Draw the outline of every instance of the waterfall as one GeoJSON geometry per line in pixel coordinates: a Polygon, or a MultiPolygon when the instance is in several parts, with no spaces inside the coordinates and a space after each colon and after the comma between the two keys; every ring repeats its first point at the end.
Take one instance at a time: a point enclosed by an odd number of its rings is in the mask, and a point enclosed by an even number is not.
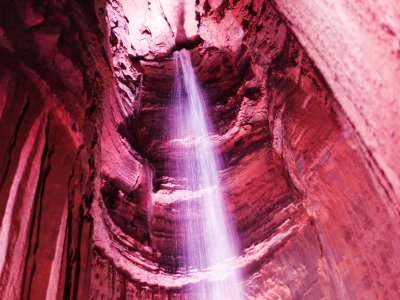
{"type": "Polygon", "coordinates": [[[220,166],[220,159],[211,142],[210,137],[212,130],[212,125],[207,114],[205,98],[198,84],[191,61],[189,51],[182,50],[174,54],[175,76],[175,94],[174,99],[176,124],[174,130],[174,139],[179,142],[180,158],[175,167],[176,176],[182,179],[184,188],[193,196],[184,201],[184,214],[180,217],[184,235],[182,245],[187,272],[203,272],[207,274],[207,280],[203,283],[191,288],[190,295],[194,294],[199,299],[238,299],[242,299],[239,271],[232,267],[234,258],[237,254],[235,234],[224,207],[221,185],[218,173],[220,166]]]}

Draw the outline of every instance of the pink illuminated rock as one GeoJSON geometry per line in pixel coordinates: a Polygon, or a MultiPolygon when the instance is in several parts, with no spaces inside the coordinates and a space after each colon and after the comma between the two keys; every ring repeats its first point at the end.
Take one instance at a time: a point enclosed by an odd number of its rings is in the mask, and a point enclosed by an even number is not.
{"type": "Polygon", "coordinates": [[[328,1],[301,1],[293,6],[291,1],[275,0],[277,7],[290,22],[292,29],[318,67],[327,82],[332,89],[338,101],[364,141],[365,145],[373,156],[377,167],[384,171],[384,181],[388,181],[394,193],[389,197],[400,198],[400,174],[399,153],[396,149],[400,146],[400,137],[395,130],[400,127],[400,108],[397,104],[400,87],[397,79],[400,75],[400,48],[398,41],[400,30],[400,11],[397,1],[368,1],[356,4],[351,1],[343,0],[337,1],[333,4],[328,1]]]}
{"type": "Polygon", "coordinates": [[[214,125],[211,143],[223,157],[223,167],[219,174],[226,208],[238,233],[240,252],[227,266],[242,273],[245,296],[250,299],[399,299],[400,258],[395,254],[400,245],[399,197],[400,191],[398,82],[400,66],[398,38],[400,34],[399,10],[395,1],[297,1],[295,5],[287,0],[261,1],[186,0],[178,1],[32,1],[23,0],[0,3],[0,294],[9,299],[168,299],[193,298],[192,287],[207,280],[224,277],[217,267],[198,273],[183,270],[184,232],[179,228],[184,201],[195,201],[203,191],[191,192],[184,190],[185,178],[176,178],[171,167],[182,159],[179,147],[188,148],[201,138],[171,139],[167,132],[177,118],[170,101],[175,77],[171,57],[172,52],[183,47],[189,48],[197,77],[209,99],[208,110],[214,125]]]}

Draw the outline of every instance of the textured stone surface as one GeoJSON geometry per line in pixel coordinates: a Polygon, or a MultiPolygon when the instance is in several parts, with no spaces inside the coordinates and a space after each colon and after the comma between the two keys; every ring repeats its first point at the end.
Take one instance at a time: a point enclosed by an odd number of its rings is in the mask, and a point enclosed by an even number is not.
{"type": "Polygon", "coordinates": [[[47,4],[21,0],[17,3],[0,3],[1,46],[0,75],[1,138],[0,149],[1,153],[0,174],[1,263],[0,288],[3,299],[32,299],[85,298],[86,273],[89,268],[90,231],[91,223],[87,210],[91,203],[94,173],[92,141],[96,139],[96,125],[98,121],[95,117],[96,107],[100,106],[102,92],[99,73],[95,71],[101,64],[106,65],[102,56],[98,39],[101,34],[93,24],[98,23],[95,18],[88,16],[78,25],[77,20],[87,13],[87,7],[71,3],[66,4],[51,2],[47,4]],[[97,53],[90,52],[97,47],[97,53]]]}
{"type": "Polygon", "coordinates": [[[291,3],[287,1],[232,1],[224,0],[176,1],[173,6],[167,1],[49,1],[44,3],[23,0],[0,5],[0,294],[9,299],[192,299],[189,287],[214,276],[215,272],[187,273],[182,267],[182,232],[179,227],[183,201],[199,196],[181,189],[183,178],[176,178],[171,167],[180,157],[169,131],[175,117],[170,99],[174,81],[172,51],[189,46],[197,76],[208,97],[208,109],[214,123],[213,144],[222,154],[224,165],[220,173],[226,206],[238,233],[240,253],[228,267],[241,269],[246,299],[399,299],[399,259],[395,253],[400,244],[399,219],[398,108],[397,104],[399,12],[394,2],[370,1],[353,3],[347,0],[291,3]]]}
{"type": "Polygon", "coordinates": [[[397,1],[373,1],[355,2],[344,0],[332,2],[328,1],[299,1],[294,7],[291,1],[284,1],[276,0],[277,7],[290,22],[292,29],[317,65],[325,79],[330,86],[347,116],[362,138],[366,146],[373,156],[374,164],[383,171],[382,181],[388,181],[391,198],[400,198],[400,178],[399,153],[396,149],[400,146],[400,138],[396,130],[400,125],[400,108],[397,102],[400,88],[397,78],[400,74],[400,46],[399,42],[400,22],[400,11],[397,1]]]}

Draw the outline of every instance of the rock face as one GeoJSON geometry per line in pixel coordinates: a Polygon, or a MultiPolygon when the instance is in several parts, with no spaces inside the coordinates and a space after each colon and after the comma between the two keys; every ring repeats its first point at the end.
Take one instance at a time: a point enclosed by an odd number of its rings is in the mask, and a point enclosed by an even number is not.
{"type": "Polygon", "coordinates": [[[300,1],[295,6],[289,1],[234,1],[222,0],[178,1],[173,7],[166,1],[23,1],[0,4],[0,278],[0,294],[6,299],[192,299],[191,287],[213,275],[205,273],[188,273],[182,270],[182,249],[175,245],[183,236],[178,226],[182,200],[197,196],[180,191],[180,179],[174,177],[171,167],[179,157],[168,130],[175,118],[170,100],[174,82],[173,51],[189,47],[197,76],[208,97],[208,107],[215,129],[212,140],[224,159],[224,166],[220,173],[226,205],[238,234],[241,254],[233,260],[231,267],[241,269],[246,299],[400,299],[400,258],[395,254],[400,242],[399,201],[400,197],[399,130],[398,92],[400,13],[394,1],[367,1],[362,3],[349,1],[300,1]]]}

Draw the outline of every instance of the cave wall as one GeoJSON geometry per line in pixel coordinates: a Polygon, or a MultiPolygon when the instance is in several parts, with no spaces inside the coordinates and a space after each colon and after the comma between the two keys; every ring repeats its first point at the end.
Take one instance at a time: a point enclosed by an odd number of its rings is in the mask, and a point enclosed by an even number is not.
{"type": "MultiPolygon", "coordinates": [[[[299,200],[309,216],[307,220],[314,230],[315,241],[311,239],[307,229],[298,230],[295,239],[303,239],[302,246],[290,251],[284,249],[286,258],[297,272],[295,289],[288,270],[285,278],[276,278],[275,284],[287,292],[288,297],[323,297],[344,299],[359,298],[397,298],[397,259],[393,254],[399,242],[399,237],[394,228],[398,227],[396,197],[398,165],[392,158],[388,160],[393,168],[387,175],[382,175],[382,165],[376,162],[374,152],[363,128],[358,128],[353,122],[355,116],[346,110],[346,98],[341,96],[325,81],[327,70],[315,60],[318,70],[308,56],[307,42],[304,50],[286,24],[294,27],[299,26],[287,13],[284,23],[274,8],[282,9],[279,3],[269,4],[264,1],[231,3],[204,1],[204,13],[199,33],[206,42],[222,48],[233,57],[244,44],[246,50],[241,57],[249,56],[252,70],[263,88],[261,96],[265,96],[273,149],[282,159],[294,197],[299,200]],[[319,274],[316,279],[308,274],[299,272],[310,260],[314,261],[319,274]],[[313,257],[297,256],[303,249],[319,247],[320,253],[313,257]],[[225,37],[213,33],[220,31],[229,33],[225,37]],[[389,231],[391,237],[389,242],[386,235],[389,231]],[[232,21],[233,16],[238,23],[232,21]]],[[[304,31],[320,53],[327,53],[317,38],[323,37],[327,46],[336,50],[335,59],[323,58],[325,62],[331,63],[329,70],[337,72],[335,61],[343,58],[341,50],[334,48],[334,45],[343,45],[329,35],[312,32],[313,27],[305,27],[303,14],[310,12],[291,5],[285,8],[295,13],[304,31]]],[[[393,81],[397,74],[391,67],[399,62],[390,47],[380,47],[376,41],[373,49],[379,48],[380,55],[391,62],[390,74],[380,75],[378,71],[362,73],[360,77],[372,74],[380,78],[381,84],[376,93],[391,93],[397,86],[393,81]]],[[[398,127],[395,109],[378,101],[373,101],[382,112],[379,116],[390,114],[385,120],[390,124],[387,129],[370,127],[367,131],[383,139],[379,132],[398,127]]],[[[344,76],[355,81],[363,81],[363,87],[372,88],[376,83],[369,85],[371,78],[355,78],[352,68],[362,63],[349,62],[344,76]]],[[[390,142],[380,149],[379,157],[393,151],[397,141],[393,134],[390,142]]],[[[313,14],[329,13],[316,5],[312,7],[313,14]]],[[[318,19],[317,28],[324,28],[324,19],[333,20],[327,17],[318,19]]],[[[378,113],[376,108],[363,106],[363,110],[378,113]]],[[[341,76],[335,78],[335,85],[342,85],[341,76]]],[[[336,26],[351,24],[352,20],[347,19],[336,26]]],[[[386,28],[378,27],[373,31],[375,35],[386,28]]],[[[397,22],[389,23],[388,28],[395,28],[397,22]]],[[[351,98],[359,104],[364,102],[358,98],[351,98]]],[[[352,91],[353,95],[361,95],[359,91],[352,91]]],[[[271,281],[274,276],[263,277],[271,281]]],[[[271,290],[272,282],[265,290],[271,290]]],[[[378,99],[389,99],[381,95],[378,99]]],[[[344,78],[343,85],[349,85],[344,78]]],[[[392,44],[394,40],[386,40],[392,44]]]]}
{"type": "Polygon", "coordinates": [[[0,287],[2,299],[39,299],[86,298],[90,265],[92,224],[89,210],[93,195],[93,182],[96,172],[94,159],[101,116],[98,112],[103,96],[103,83],[109,74],[101,43],[101,34],[91,2],[84,5],[74,2],[42,1],[22,1],[14,2],[2,1],[0,5],[0,31],[1,57],[0,61],[1,95],[0,107],[1,115],[1,162],[0,166],[1,188],[0,212],[1,222],[1,268],[0,287]]]}
{"type": "Polygon", "coordinates": [[[380,2],[354,4],[344,0],[330,4],[326,1],[290,3],[286,1],[200,1],[196,7],[189,0],[186,4],[185,36],[180,40],[177,16],[166,1],[85,1],[23,1],[0,4],[0,137],[0,215],[2,222],[0,233],[0,292],[8,299],[75,299],[190,298],[189,287],[204,279],[173,272],[179,262],[174,251],[174,204],[166,204],[169,195],[161,178],[168,166],[166,158],[175,155],[163,132],[168,110],[167,100],[173,79],[170,54],[182,45],[189,46],[197,75],[209,98],[209,110],[216,126],[214,141],[225,161],[221,175],[227,208],[233,219],[241,244],[241,254],[234,262],[234,267],[241,268],[246,298],[254,299],[398,299],[399,260],[395,254],[400,242],[398,213],[399,185],[398,143],[398,109],[396,105],[398,65],[398,11],[380,2]]]}
{"type": "MultiPolygon", "coordinates": [[[[356,2],[341,0],[333,4],[328,1],[299,1],[294,5],[289,1],[274,1],[277,8],[289,23],[291,28],[328,83],[338,101],[365,144],[366,151],[372,152],[369,159],[381,175],[382,182],[392,199],[399,199],[400,177],[397,148],[400,142],[398,133],[400,112],[397,103],[399,88],[397,81],[400,72],[399,47],[400,14],[398,4],[394,1],[370,1],[356,2]]],[[[398,211],[398,202],[394,204],[398,211]]]]}

